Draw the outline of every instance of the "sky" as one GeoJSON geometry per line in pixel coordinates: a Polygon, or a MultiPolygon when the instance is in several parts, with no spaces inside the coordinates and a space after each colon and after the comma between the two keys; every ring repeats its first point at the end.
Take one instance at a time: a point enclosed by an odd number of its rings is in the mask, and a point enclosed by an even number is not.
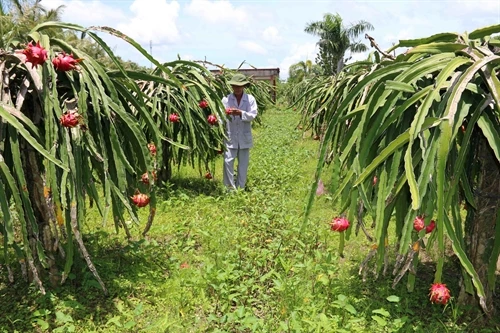
{"type": "MultiPolygon", "coordinates": [[[[230,68],[237,68],[243,63],[242,68],[280,68],[280,79],[287,79],[289,66],[300,61],[315,60],[318,50],[318,37],[305,33],[304,29],[308,23],[322,20],[324,13],[339,13],[346,27],[362,20],[370,22],[375,28],[369,33],[384,51],[402,39],[420,38],[443,32],[469,32],[478,28],[500,23],[500,0],[333,0],[329,1],[307,0],[172,0],[42,0],[41,5],[50,10],[62,5],[62,21],[87,27],[96,26],[108,26],[118,30],[131,37],[162,63],[179,59],[208,62],[230,68]]],[[[144,66],[151,66],[150,62],[135,49],[120,39],[106,34],[99,34],[114,51],[125,60],[130,60],[144,66]]],[[[366,59],[367,53],[352,55],[352,60],[366,59]]],[[[362,34],[358,39],[367,42],[362,34]]],[[[397,49],[402,53],[407,49],[397,49]]]]}

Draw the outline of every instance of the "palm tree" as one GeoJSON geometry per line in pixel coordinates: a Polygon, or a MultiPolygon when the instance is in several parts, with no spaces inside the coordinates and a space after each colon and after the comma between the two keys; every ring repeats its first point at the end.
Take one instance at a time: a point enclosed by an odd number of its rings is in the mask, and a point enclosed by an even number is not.
{"type": "MultiPolygon", "coordinates": [[[[80,34],[74,31],[70,30],[65,30],[62,35],[62,39],[72,46],[79,49],[88,56],[92,58],[101,64],[108,70],[118,70],[117,66],[102,47],[92,39],[84,34],[80,34]]],[[[123,60],[120,56],[115,55],[116,60],[118,60],[123,67],[128,70],[136,70],[147,71],[147,68],[136,63],[131,61],[127,61],[123,60]]]]}
{"type": "Polygon", "coordinates": [[[7,4],[2,0],[0,0],[0,49],[5,49],[6,47],[5,42],[7,38],[7,33],[13,30],[14,24],[12,19],[8,12],[7,4]]]}
{"type": "MultiPolygon", "coordinates": [[[[26,38],[31,30],[38,24],[51,21],[60,23],[61,15],[64,6],[60,6],[55,9],[47,10],[40,4],[41,0],[0,0],[0,49],[7,49],[11,46],[19,47],[19,44],[30,42],[26,38]]],[[[100,45],[90,38],[71,30],[65,30],[58,28],[48,28],[43,32],[49,36],[60,38],[104,65],[104,69],[117,70],[118,68],[100,45]]],[[[130,61],[124,61],[120,57],[116,56],[124,68],[134,70],[146,70],[137,64],[130,61]]]]}
{"type": "Polygon", "coordinates": [[[320,48],[318,59],[318,63],[323,67],[325,74],[330,75],[336,74],[344,67],[346,59],[344,59],[347,51],[354,53],[364,52],[368,50],[368,47],[360,41],[355,39],[363,33],[374,29],[371,23],[362,20],[347,27],[343,23],[342,17],[338,14],[325,13],[322,21],[311,22],[306,25],[305,32],[320,37],[318,44],[320,48]]]}
{"type": "Polygon", "coordinates": [[[318,74],[318,65],[314,64],[311,60],[306,60],[305,62],[303,61],[293,64],[289,68],[289,77],[288,81],[292,83],[298,83],[304,80],[312,77],[318,74]]]}
{"type": "MultiPolygon", "coordinates": [[[[32,28],[41,23],[51,21],[60,21],[61,17],[61,13],[64,6],[60,6],[55,9],[48,10],[40,4],[41,0],[0,0],[0,48],[6,49],[10,44],[17,45],[28,41],[23,39],[28,35],[32,28]]],[[[45,33],[50,36],[54,36],[62,33],[62,29],[48,29],[45,33]]]]}

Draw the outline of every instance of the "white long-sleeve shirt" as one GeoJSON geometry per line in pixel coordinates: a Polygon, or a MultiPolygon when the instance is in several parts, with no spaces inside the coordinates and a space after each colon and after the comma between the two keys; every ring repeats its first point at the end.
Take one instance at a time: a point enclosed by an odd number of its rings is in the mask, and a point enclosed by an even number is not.
{"type": "Polygon", "coordinates": [[[225,108],[236,108],[242,111],[241,116],[236,116],[230,115],[226,124],[228,141],[226,139],[226,147],[232,149],[247,149],[252,147],[253,143],[251,127],[251,123],[256,117],[258,112],[257,109],[257,104],[255,98],[251,95],[243,93],[239,106],[236,98],[233,93],[222,99],[225,108]]]}

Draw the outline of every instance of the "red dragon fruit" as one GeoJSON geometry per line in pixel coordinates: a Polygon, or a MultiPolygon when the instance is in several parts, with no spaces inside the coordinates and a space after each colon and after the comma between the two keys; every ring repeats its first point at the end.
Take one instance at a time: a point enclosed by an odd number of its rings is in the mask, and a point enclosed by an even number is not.
{"type": "Polygon", "coordinates": [[[425,227],[426,233],[430,233],[435,229],[436,225],[435,221],[433,220],[431,220],[429,224],[425,227]]]}
{"type": "Polygon", "coordinates": [[[205,108],[209,107],[208,106],[208,102],[205,100],[201,100],[199,103],[199,107],[204,109],[205,108]]]}
{"type": "Polygon", "coordinates": [[[138,193],[131,197],[133,204],[140,208],[143,207],[147,206],[149,204],[150,200],[149,196],[146,196],[148,195],[142,193],[138,193]]]}
{"type": "Polygon", "coordinates": [[[209,123],[211,125],[215,125],[217,122],[217,117],[215,115],[211,114],[207,117],[208,124],[209,123]]]}
{"type": "Polygon", "coordinates": [[[447,289],[446,284],[436,283],[435,283],[431,285],[430,290],[429,297],[430,295],[430,301],[435,304],[441,304],[446,305],[449,300],[451,296],[450,297],[450,292],[448,288],[447,289]]]}
{"type": "MultiPolygon", "coordinates": [[[[149,176],[147,172],[145,173],[141,176],[141,180],[144,184],[149,185],[150,181],[149,180],[149,176]]],[[[157,177],[156,172],[154,171],[152,172],[153,178],[153,179],[156,183],[157,177]]]]}
{"type": "Polygon", "coordinates": [[[172,123],[176,123],[179,122],[179,115],[175,113],[171,113],[173,114],[170,114],[169,119],[172,123]]]}
{"type": "Polygon", "coordinates": [[[148,148],[150,152],[153,156],[156,156],[157,151],[156,147],[154,143],[149,143],[148,146],[148,148]]]}
{"type": "Polygon", "coordinates": [[[425,228],[425,224],[423,216],[417,216],[414,220],[413,225],[415,230],[418,232],[425,228]]]}
{"type": "Polygon", "coordinates": [[[330,224],[331,228],[332,231],[336,231],[340,232],[344,231],[348,229],[350,225],[349,221],[344,217],[335,217],[330,224]]]}
{"type": "Polygon", "coordinates": [[[72,54],[67,54],[64,52],[60,52],[52,61],[53,65],[56,70],[64,72],[68,71],[73,70],[77,67],[75,66],[83,59],[75,59],[72,54]]]}
{"type": "Polygon", "coordinates": [[[40,45],[40,42],[37,42],[34,46],[32,41],[27,45],[26,49],[24,49],[22,53],[26,56],[26,61],[32,63],[33,67],[37,69],[37,66],[42,64],[46,61],[48,57],[48,53],[47,50],[40,45]]]}
{"type": "Polygon", "coordinates": [[[65,113],[60,117],[60,124],[65,127],[70,128],[76,127],[80,122],[81,118],[81,116],[75,111],[69,111],[65,113]]]}

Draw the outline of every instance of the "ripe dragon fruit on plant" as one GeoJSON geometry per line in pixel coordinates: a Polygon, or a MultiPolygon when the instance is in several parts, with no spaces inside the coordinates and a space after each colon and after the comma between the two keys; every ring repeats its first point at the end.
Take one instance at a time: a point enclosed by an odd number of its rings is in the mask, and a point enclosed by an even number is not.
{"type": "Polygon", "coordinates": [[[331,228],[332,231],[336,231],[340,232],[344,231],[348,229],[350,225],[349,221],[344,217],[335,217],[330,224],[331,228]]]}
{"type": "Polygon", "coordinates": [[[208,124],[209,123],[211,125],[215,125],[217,123],[217,119],[215,115],[211,114],[207,117],[208,124]]]}
{"type": "Polygon", "coordinates": [[[145,173],[141,176],[141,179],[142,183],[146,184],[147,186],[149,183],[149,176],[147,172],[145,173]]]}
{"type": "Polygon", "coordinates": [[[156,156],[157,151],[156,147],[154,143],[149,143],[148,146],[148,148],[150,152],[153,156],[156,156]]]}
{"type": "Polygon", "coordinates": [[[441,304],[446,305],[449,300],[451,296],[450,297],[450,292],[448,288],[447,289],[446,284],[436,283],[435,283],[431,285],[430,290],[429,297],[430,295],[430,301],[435,304],[441,304]]]}
{"type": "Polygon", "coordinates": [[[414,220],[413,225],[415,230],[418,232],[425,228],[424,216],[417,216],[414,220]]]}
{"type": "Polygon", "coordinates": [[[429,224],[425,227],[426,233],[430,233],[435,229],[436,225],[435,221],[433,220],[431,220],[429,224]]]}
{"type": "Polygon", "coordinates": [[[70,128],[76,127],[80,122],[81,118],[81,116],[75,111],[69,111],[65,113],[60,117],[60,124],[65,127],[70,128]]]}
{"type": "Polygon", "coordinates": [[[202,108],[203,108],[203,109],[208,107],[208,102],[204,100],[201,100],[199,103],[199,107],[202,108]]]}
{"type": "MultiPolygon", "coordinates": [[[[141,176],[141,180],[144,184],[148,185],[150,184],[149,177],[148,173],[146,172],[141,176]]],[[[154,171],[152,171],[153,179],[156,183],[157,177],[156,172],[154,171]]]]}
{"type": "Polygon", "coordinates": [[[142,193],[138,193],[131,197],[133,204],[139,208],[147,206],[149,204],[150,200],[149,196],[146,196],[148,195],[142,193]]]}
{"type": "Polygon", "coordinates": [[[169,115],[169,118],[170,122],[175,123],[179,122],[179,115],[175,113],[173,113],[169,115]]]}
{"type": "Polygon", "coordinates": [[[83,59],[75,59],[72,54],[67,54],[64,52],[60,52],[52,61],[53,65],[56,70],[64,72],[68,71],[73,70],[77,67],[75,66],[83,59]]]}
{"type": "Polygon", "coordinates": [[[47,60],[48,56],[47,50],[40,45],[40,42],[37,42],[34,46],[32,41],[27,46],[22,52],[26,57],[26,62],[28,62],[32,63],[33,67],[37,69],[37,66],[42,64],[47,60]]]}

